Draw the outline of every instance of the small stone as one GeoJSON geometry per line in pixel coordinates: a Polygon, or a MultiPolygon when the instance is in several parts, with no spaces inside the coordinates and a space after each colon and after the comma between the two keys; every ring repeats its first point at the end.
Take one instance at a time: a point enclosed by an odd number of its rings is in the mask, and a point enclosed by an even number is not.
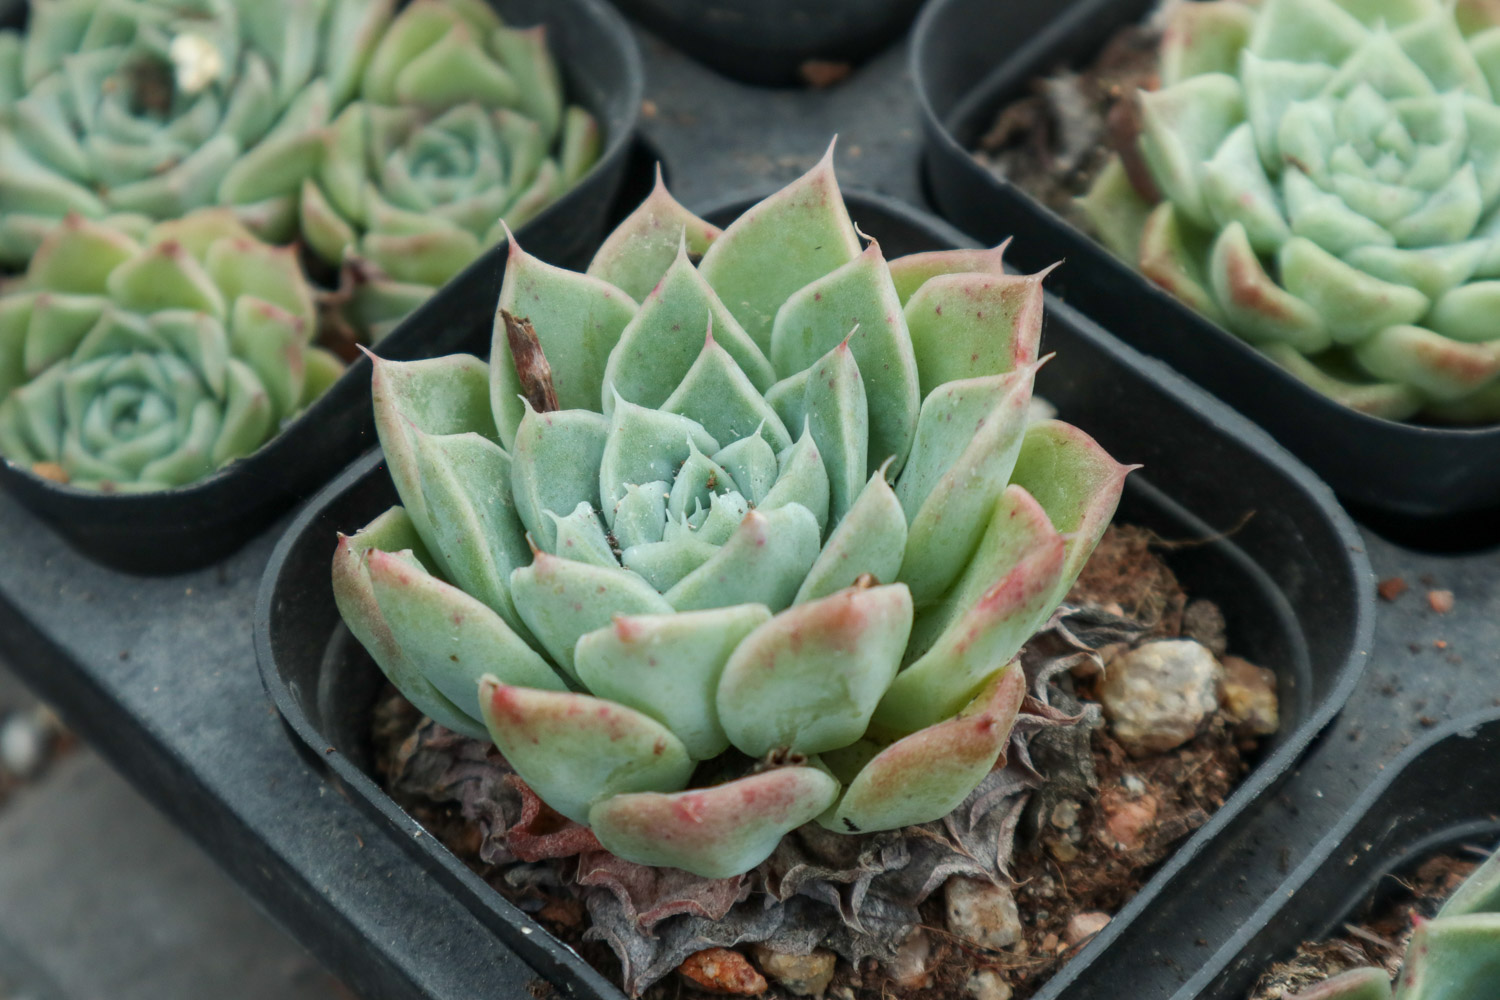
{"type": "Polygon", "coordinates": [[[1159,806],[1156,797],[1149,794],[1136,796],[1119,789],[1108,789],[1100,795],[1097,805],[1104,818],[1104,827],[1101,833],[1107,845],[1120,852],[1131,853],[1146,847],[1151,829],[1155,824],[1159,806]]]}
{"type": "Polygon", "coordinates": [[[952,933],[978,947],[991,950],[1001,950],[1014,944],[1021,938],[1022,928],[1017,905],[1010,889],[990,882],[954,876],[944,884],[946,923],[952,933]]]}
{"type": "Polygon", "coordinates": [[[1447,615],[1453,610],[1455,603],[1454,593],[1450,590],[1430,590],[1427,596],[1429,605],[1435,613],[1447,615]]]}
{"type": "Polygon", "coordinates": [[[1394,601],[1406,591],[1410,585],[1399,575],[1381,580],[1377,586],[1377,592],[1382,599],[1388,602],[1394,601]]]}
{"type": "Polygon", "coordinates": [[[67,484],[71,481],[69,474],[60,464],[52,462],[37,462],[32,465],[31,470],[38,477],[61,484],[67,484]]]}
{"type": "Polygon", "coordinates": [[[1206,718],[1218,708],[1217,686],[1222,667],[1207,647],[1193,640],[1166,640],[1147,643],[1109,662],[1100,691],[1102,705],[1115,739],[1132,755],[1142,756],[1169,751],[1193,739],[1206,718]]]}
{"type": "Polygon", "coordinates": [[[1075,801],[1064,799],[1054,806],[1050,819],[1053,826],[1059,829],[1066,830],[1078,824],[1079,806],[1075,801]]]}
{"type": "Polygon", "coordinates": [[[965,984],[965,991],[976,1000],[1011,1000],[1014,991],[998,971],[988,969],[976,970],[969,976],[965,984]]]}
{"type": "Polygon", "coordinates": [[[45,761],[47,748],[47,734],[34,715],[28,713],[17,713],[8,717],[0,727],[0,767],[17,778],[29,778],[38,772],[45,761]]]}
{"type": "Polygon", "coordinates": [[[826,950],[815,950],[806,955],[794,955],[776,951],[762,945],[755,945],[754,957],[764,975],[775,981],[792,993],[801,996],[821,996],[827,989],[835,972],[836,954],[826,950]]]}
{"type": "Polygon", "coordinates": [[[1047,841],[1048,849],[1058,861],[1064,864],[1068,864],[1076,860],[1080,853],[1072,841],[1065,838],[1059,838],[1047,841]]]}
{"type": "Polygon", "coordinates": [[[1043,937],[1040,943],[1041,950],[1045,952],[1055,952],[1060,942],[1058,935],[1050,932],[1043,937]]]}
{"type": "Polygon", "coordinates": [[[763,993],[768,985],[765,979],[742,954],[729,948],[715,947],[694,953],[682,962],[677,971],[697,986],[710,992],[748,996],[763,993]]]}
{"type": "Polygon", "coordinates": [[[931,957],[930,939],[920,927],[912,930],[898,948],[892,962],[887,965],[887,973],[897,985],[905,989],[921,989],[928,985],[931,979],[929,968],[931,957]]]}
{"type": "Polygon", "coordinates": [[[1075,913],[1070,919],[1065,929],[1064,939],[1069,947],[1077,947],[1091,939],[1108,925],[1111,919],[1108,914],[1097,911],[1075,913]]]}
{"type": "Polygon", "coordinates": [[[1276,676],[1273,671],[1259,667],[1239,657],[1229,656],[1222,660],[1223,671],[1219,691],[1220,703],[1226,717],[1235,724],[1238,733],[1249,736],[1266,736],[1276,733],[1279,727],[1279,707],[1276,676]]]}

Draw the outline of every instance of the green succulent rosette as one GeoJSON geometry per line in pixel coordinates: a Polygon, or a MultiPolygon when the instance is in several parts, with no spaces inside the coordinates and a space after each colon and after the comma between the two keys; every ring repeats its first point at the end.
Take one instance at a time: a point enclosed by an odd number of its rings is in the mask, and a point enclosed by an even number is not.
{"type": "Polygon", "coordinates": [[[279,242],[293,236],[298,189],[321,155],[320,130],[357,89],[367,60],[390,16],[390,0],[106,0],[34,0],[26,33],[0,32],[0,265],[23,267],[51,229],[70,212],[142,235],[154,220],[177,218],[203,206],[231,205],[258,235],[279,242]]]}
{"type": "Polygon", "coordinates": [[[378,337],[475,258],[571,189],[598,159],[601,141],[597,124],[587,110],[564,104],[562,81],[550,53],[544,28],[508,28],[484,0],[415,0],[394,21],[371,57],[359,100],[345,109],[324,134],[324,153],[318,169],[300,188],[300,217],[304,238],[318,255],[335,265],[352,258],[360,262],[351,311],[357,325],[378,337]]]}
{"type": "Polygon", "coordinates": [[[337,545],[333,589],[345,623],[406,697],[441,725],[494,743],[540,798],[624,859],[717,877],[743,873],[767,857],[785,833],[812,820],[845,833],[933,821],[954,809],[998,762],[1026,689],[1016,653],[1058,605],[1112,516],[1127,471],[1075,426],[1027,420],[1042,316],[1041,276],[1006,275],[997,250],[924,253],[887,262],[877,243],[864,244],[845,210],[829,153],[817,167],[719,232],[658,189],[609,237],[584,275],[554,268],[511,246],[490,364],[466,356],[374,365],[376,424],[402,504],[337,545]]]}
{"type": "Polygon", "coordinates": [[[1289,1000],[1474,1000],[1492,995],[1500,978],[1500,853],[1496,853],[1470,875],[1432,920],[1418,920],[1407,947],[1401,971],[1394,984],[1383,968],[1362,968],[1349,971],[1296,995],[1289,1000]]]}
{"type": "Polygon", "coordinates": [[[1081,206],[1103,242],[1185,303],[1247,340],[1311,386],[1358,410],[1397,420],[1418,414],[1446,421],[1500,419],[1500,57],[1500,28],[1482,5],[1424,0],[1269,0],[1257,6],[1232,0],[1179,4],[1172,10],[1161,45],[1161,89],[1141,94],[1139,144],[1103,172],[1081,206]]]}
{"type": "Polygon", "coordinates": [[[159,490],[194,482],[235,459],[252,453],[341,374],[342,364],[327,352],[307,346],[315,324],[312,290],[303,277],[294,251],[259,242],[228,209],[206,209],[151,227],[140,241],[105,224],[70,215],[45,238],[26,272],[0,295],[0,456],[40,474],[82,488],[114,492],[159,490]]]}

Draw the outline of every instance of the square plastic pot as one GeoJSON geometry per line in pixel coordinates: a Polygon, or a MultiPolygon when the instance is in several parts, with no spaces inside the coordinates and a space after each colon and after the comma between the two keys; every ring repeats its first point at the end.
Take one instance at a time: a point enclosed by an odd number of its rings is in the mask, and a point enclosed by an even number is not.
{"type": "MultiPolygon", "coordinates": [[[[1373,627],[1373,580],[1359,537],[1325,486],[1253,425],[1167,369],[1119,343],[1070,308],[1049,297],[1042,350],[1057,352],[1038,377],[1037,391],[1122,461],[1146,464],[1129,481],[1116,520],[1148,527],[1167,538],[1208,540],[1173,552],[1169,562],[1191,594],[1217,601],[1229,622],[1231,649],[1277,671],[1283,726],[1262,751],[1251,772],[1211,821],[1184,842],[1110,925],[1036,995],[1048,1000],[1105,955],[1123,928],[1151,920],[1151,903],[1193,870],[1195,856],[1275,786],[1345,702],[1364,665],[1373,627]]],[[[401,810],[376,782],[369,740],[370,712],[385,679],[341,623],[333,598],[330,571],[338,532],[353,533],[398,500],[379,454],[371,454],[345,472],[302,511],[274,551],[261,587],[255,623],[257,657],[267,689],[308,758],[378,817],[409,852],[540,973],[572,995],[618,997],[620,991],[485,883],[401,810]]],[[[851,214],[863,231],[879,239],[888,257],[968,243],[959,233],[930,216],[880,197],[847,193],[851,214]]],[[[706,216],[723,225],[752,203],[741,202],[706,216]]]]}
{"type": "Polygon", "coordinates": [[[809,82],[802,72],[803,64],[812,60],[839,63],[860,63],[897,39],[910,23],[922,0],[613,0],[631,18],[717,72],[748,83],[765,86],[802,86],[809,82]]]}
{"type": "MultiPolygon", "coordinates": [[[[145,574],[180,573],[228,556],[375,443],[369,400],[370,364],[361,358],[320,398],[256,452],[184,487],[143,494],[105,494],[50,482],[9,461],[0,461],[0,484],[86,555],[114,568],[145,574]]],[[[517,237],[531,253],[563,265],[584,259],[602,235],[618,190],[630,168],[649,179],[651,164],[636,151],[634,133],[644,90],[644,77],[634,39],[620,15],[603,0],[491,0],[510,24],[545,24],[571,99],[589,109],[601,123],[606,143],[599,161],[577,186],[519,230],[517,237]]],[[[507,246],[503,243],[485,253],[380,342],[381,356],[404,360],[489,348],[487,328],[503,275],[507,246]]],[[[24,6],[0,0],[0,24],[20,25],[24,20],[24,6]]]]}
{"type": "Polygon", "coordinates": [[[1291,958],[1302,942],[1325,940],[1339,933],[1345,922],[1389,895],[1391,875],[1400,876],[1434,854],[1466,844],[1488,847],[1500,836],[1500,711],[1490,711],[1453,722],[1403,753],[1357,801],[1343,819],[1228,943],[1175,995],[1172,1000],[1244,1000],[1260,976],[1274,963],[1291,958]]]}
{"type": "Polygon", "coordinates": [[[1031,82],[1063,68],[1085,65],[1120,29],[1143,20],[1158,4],[1153,0],[1065,0],[1052,4],[988,0],[930,0],[914,28],[910,64],[924,124],[926,176],[931,197],[941,213],[978,239],[990,242],[1015,235],[1013,259],[1026,270],[1065,259],[1048,284],[1062,298],[1136,348],[1165,361],[1261,425],[1350,502],[1409,518],[1430,519],[1500,506],[1500,426],[1449,428],[1396,422],[1355,412],[1311,389],[1237,337],[1193,312],[1067,221],[978,162],[970,151],[1002,107],[1031,93],[1031,82]]]}

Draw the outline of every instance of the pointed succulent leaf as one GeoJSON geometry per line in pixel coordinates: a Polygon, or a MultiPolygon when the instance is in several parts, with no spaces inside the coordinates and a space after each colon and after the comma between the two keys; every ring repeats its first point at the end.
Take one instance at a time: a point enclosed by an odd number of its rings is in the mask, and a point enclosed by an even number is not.
{"type": "Polygon", "coordinates": [[[527,633],[514,608],[507,588],[511,571],[530,562],[530,554],[511,489],[512,460],[496,443],[475,433],[432,435],[414,428],[409,431],[428,522],[427,544],[444,577],[494,610],[509,627],[525,637],[527,633]]]}
{"type": "Polygon", "coordinates": [[[555,537],[554,550],[559,557],[600,567],[613,568],[619,565],[620,561],[614,552],[607,534],[594,506],[587,502],[581,502],[568,516],[562,517],[549,510],[545,512],[545,517],[552,522],[555,537]]]}
{"type": "Polygon", "coordinates": [[[558,674],[493,611],[457,587],[434,578],[411,559],[372,548],[367,557],[367,572],[378,608],[406,662],[470,718],[481,717],[477,696],[479,678],[499,672],[510,682],[534,688],[563,691],[564,685],[558,674]]]}
{"type": "Polygon", "coordinates": [[[674,480],[678,466],[689,458],[693,449],[708,453],[719,451],[719,443],[694,420],[679,414],[645,408],[617,399],[598,467],[599,494],[608,519],[624,495],[626,485],[674,480]]]}
{"type": "Polygon", "coordinates": [[[1153,206],[1135,189],[1120,156],[1114,156],[1100,172],[1087,193],[1074,202],[1097,238],[1117,257],[1129,265],[1134,265],[1139,261],[1142,236],[1153,206]]]}
{"type": "Polygon", "coordinates": [[[512,491],[518,516],[541,548],[555,553],[555,527],[545,512],[566,516],[583,503],[599,507],[599,470],[609,426],[603,416],[587,410],[559,410],[539,414],[527,404],[513,441],[512,491]]]}
{"type": "Polygon", "coordinates": [[[1418,923],[1407,948],[1405,964],[1397,981],[1395,1000],[1458,1000],[1462,998],[1482,996],[1500,976],[1500,913],[1487,912],[1448,916],[1418,923]]]}
{"type": "Polygon", "coordinates": [[[668,614],[674,607],[638,575],[620,567],[603,567],[536,552],[533,564],[515,569],[510,580],[511,595],[520,617],[551,657],[571,677],[576,676],[573,647],[582,635],[608,625],[614,615],[668,614]]]}
{"type": "Polygon", "coordinates": [[[996,764],[1009,741],[1013,725],[1026,693],[1025,673],[1017,661],[999,669],[974,699],[954,717],[935,724],[886,746],[852,776],[835,808],[819,820],[828,829],[843,833],[859,833],[891,829],[935,821],[951,813],[972,792],[996,764]]]}
{"type": "Polygon", "coordinates": [[[1283,289],[1267,274],[1241,225],[1235,223],[1225,228],[1214,245],[1209,266],[1210,281],[1217,301],[1223,307],[1226,326],[1252,342],[1281,342],[1307,355],[1330,347],[1332,339],[1322,318],[1311,305],[1283,289]]]}
{"type": "Polygon", "coordinates": [[[807,755],[846,746],[864,734],[876,705],[898,670],[912,622],[911,596],[903,584],[864,588],[856,586],[785,610],[760,625],[739,644],[725,665],[717,696],[719,718],[732,745],[754,758],[778,749],[807,755]]]}
{"type": "Polygon", "coordinates": [[[1377,379],[1407,384],[1433,401],[1453,402],[1472,394],[1500,376],[1500,338],[1480,343],[1468,343],[1452,339],[1418,326],[1396,325],[1384,328],[1352,349],[1353,356],[1362,368],[1377,379]]]}
{"type": "Polygon", "coordinates": [[[368,553],[413,551],[417,554],[409,561],[418,565],[425,551],[413,524],[402,507],[393,507],[354,536],[340,536],[333,563],[333,591],[341,616],[355,638],[367,649],[384,674],[423,713],[445,727],[475,739],[487,735],[481,722],[455,705],[426,678],[416,663],[407,658],[379,608],[368,570],[368,553]]]}
{"type": "Polygon", "coordinates": [[[619,288],[644,306],[649,295],[681,255],[700,260],[722,231],[685,209],[667,190],[658,164],[654,187],[648,198],[611,232],[590,262],[587,273],[619,288]]]}
{"type": "Polygon", "coordinates": [[[757,431],[723,448],[712,456],[713,461],[731,475],[739,493],[752,504],[759,505],[767,495],[778,478],[779,468],[776,453],[758,427],[757,431]]]}
{"type": "Polygon", "coordinates": [[[1047,272],[1024,276],[981,274],[960,274],[941,276],[927,281],[906,304],[905,313],[914,347],[924,400],[938,387],[949,382],[1016,371],[1036,360],[1041,331],[1043,301],[1042,282],[1047,272]]]}
{"type": "Polygon", "coordinates": [[[813,514],[820,538],[828,523],[830,480],[819,449],[805,421],[802,435],[792,447],[779,455],[780,469],[777,479],[760,504],[761,511],[770,511],[791,504],[799,505],[813,514]]]}
{"type": "Polygon", "coordinates": [[[804,402],[807,425],[828,473],[829,489],[829,523],[837,526],[852,506],[866,479],[871,421],[864,383],[848,339],[837,344],[810,368],[804,402]]]}
{"type": "Polygon", "coordinates": [[[886,480],[889,462],[873,475],[826,543],[795,597],[796,604],[827,596],[838,590],[852,585],[866,573],[879,583],[895,580],[902,563],[907,541],[907,520],[899,501],[886,480]]]}
{"type": "Polygon", "coordinates": [[[593,409],[601,397],[606,363],[623,330],[636,311],[636,304],[629,296],[605,282],[546,264],[524,252],[513,239],[499,301],[491,357],[492,401],[503,444],[509,445],[523,414],[518,396],[522,391],[509,341],[499,314],[503,311],[531,322],[551,369],[559,406],[564,409],[593,409]]]}
{"type": "Polygon", "coordinates": [[[667,603],[680,612],[758,602],[776,611],[790,606],[799,586],[818,556],[820,535],[815,517],[801,504],[793,502],[774,508],[749,511],[733,535],[714,555],[663,594],[667,603]]]}
{"type": "Polygon", "coordinates": [[[776,379],[771,364],[687,258],[686,244],[681,244],[674,262],[666,269],[660,283],[647,292],[636,315],[628,322],[609,358],[604,377],[603,400],[606,415],[612,410],[614,394],[642,406],[659,406],[682,381],[702,353],[705,333],[713,330],[715,342],[728,353],[758,391],[765,391],[776,379]]]}
{"type": "Polygon", "coordinates": [[[788,430],[757,388],[728,351],[718,344],[711,328],[696,360],[671,395],[659,404],[661,411],[683,415],[695,421],[718,442],[735,442],[758,433],[778,452],[793,443],[788,430]]]}
{"type": "Polygon", "coordinates": [[[372,400],[377,432],[393,480],[410,516],[424,534],[430,532],[418,467],[409,427],[431,434],[455,434],[474,432],[491,439],[497,437],[489,406],[488,369],[484,362],[466,354],[413,362],[392,362],[370,355],[372,366],[372,400]]]}
{"type": "Polygon", "coordinates": [[[985,529],[996,496],[1009,480],[1027,432],[1031,388],[1037,365],[1030,365],[1018,372],[947,383],[933,392],[924,403],[908,469],[897,483],[896,492],[909,521],[908,543],[899,578],[909,585],[919,605],[936,598],[956,579],[985,529]]]}
{"type": "Polygon", "coordinates": [[[1148,215],[1140,239],[1138,266],[1144,275],[1188,306],[1216,322],[1224,322],[1222,312],[1208,287],[1209,282],[1204,264],[1209,248],[1201,230],[1186,223],[1171,202],[1163,202],[1148,215]]]}
{"type": "Polygon", "coordinates": [[[878,243],[874,242],[854,260],[792,294],[777,312],[771,335],[771,359],[778,372],[791,374],[826,362],[831,352],[846,342],[864,378],[862,393],[867,398],[868,424],[868,464],[871,468],[894,456],[896,473],[904,462],[914,432],[919,403],[917,361],[902,311],[902,301],[878,243]]]}
{"type": "Polygon", "coordinates": [[[727,878],[749,871],[770,856],[783,836],[824,812],[837,796],[838,782],[823,771],[806,765],[773,769],[710,787],[669,794],[645,793],[625,794],[601,801],[590,810],[588,821],[602,845],[616,855],[639,864],[681,868],[703,878],[727,878]]]}
{"type": "Polygon", "coordinates": [[[951,716],[970,700],[997,667],[1010,661],[1056,606],[1059,586],[1066,570],[1066,544],[1041,505],[1021,487],[1010,486],[999,496],[975,553],[952,588],[917,617],[905,656],[916,659],[897,676],[874,715],[876,730],[895,735],[911,733],[951,716]]]}
{"type": "Polygon", "coordinates": [[[1167,87],[1187,78],[1208,73],[1234,73],[1238,69],[1240,54],[1248,43],[1255,16],[1254,8],[1232,0],[1222,0],[1216,3],[1177,6],[1170,10],[1162,38],[1160,55],[1162,84],[1167,87]]]}
{"type": "Polygon", "coordinates": [[[1140,94],[1143,128],[1139,147],[1163,195],[1192,221],[1202,226],[1212,226],[1212,218],[1203,190],[1199,166],[1209,159],[1235,127],[1245,120],[1243,89],[1233,77],[1223,73],[1207,73],[1158,90],[1140,94]]]}
{"type": "Polygon", "coordinates": [[[680,614],[619,616],[610,625],[580,637],[575,649],[578,678],[591,692],[647,714],[673,731],[694,760],[706,760],[724,751],[730,743],[719,721],[716,695],[723,670],[737,644],[772,616],[764,605],[750,604],[680,614]]]}
{"type": "Polygon", "coordinates": [[[900,301],[903,307],[924,283],[935,277],[949,274],[972,273],[1004,274],[1004,253],[1011,240],[1008,239],[995,247],[986,249],[963,249],[921,252],[894,259],[889,262],[889,271],[900,301]]]}
{"type": "Polygon", "coordinates": [[[766,353],[771,349],[772,327],[777,310],[799,289],[857,258],[861,244],[845,207],[833,171],[833,145],[811,171],[742,214],[707,250],[701,264],[701,273],[757,345],[766,353]]]}
{"type": "Polygon", "coordinates": [[[675,791],[685,786],[694,764],[681,743],[666,727],[636,710],[584,694],[510,686],[489,675],[478,682],[479,700],[490,737],[511,766],[544,801],[561,814],[580,823],[589,823],[590,806],[622,794],[649,791],[675,791]]]}

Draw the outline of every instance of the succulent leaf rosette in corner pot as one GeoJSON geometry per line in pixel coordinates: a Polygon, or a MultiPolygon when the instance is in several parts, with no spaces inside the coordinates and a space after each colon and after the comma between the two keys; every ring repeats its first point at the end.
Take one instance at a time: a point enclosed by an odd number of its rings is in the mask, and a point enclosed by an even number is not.
{"type": "Polygon", "coordinates": [[[1287,1000],[1472,1000],[1491,995],[1500,976],[1500,853],[1496,853],[1470,874],[1432,919],[1417,919],[1394,984],[1386,968],[1367,967],[1350,970],[1291,996],[1287,1000]]]}
{"type": "Polygon", "coordinates": [[[1186,304],[1247,340],[1309,385],[1358,410],[1388,418],[1475,422],[1500,420],[1500,58],[1500,24],[1490,7],[1465,0],[1269,0],[1182,2],[1169,10],[1160,51],[1160,89],[1141,93],[1132,136],[1081,204],[1100,240],[1186,304]]]}
{"type": "Polygon", "coordinates": [[[1028,418],[1042,316],[1041,276],[1006,275],[997,250],[934,251],[889,261],[854,228],[833,175],[831,152],[813,171],[751,208],[721,233],[658,190],[608,238],[584,275],[545,265],[512,244],[490,364],[469,356],[374,365],[376,424],[401,503],[337,545],[334,590],[346,625],[406,698],[442,726],[491,741],[538,797],[623,859],[713,878],[739,875],[765,859],[787,832],[812,821],[846,834],[934,821],[956,808],[1000,759],[1027,688],[1017,651],[1051,617],[1111,518],[1127,471],[1076,426],[1028,418]]]}

